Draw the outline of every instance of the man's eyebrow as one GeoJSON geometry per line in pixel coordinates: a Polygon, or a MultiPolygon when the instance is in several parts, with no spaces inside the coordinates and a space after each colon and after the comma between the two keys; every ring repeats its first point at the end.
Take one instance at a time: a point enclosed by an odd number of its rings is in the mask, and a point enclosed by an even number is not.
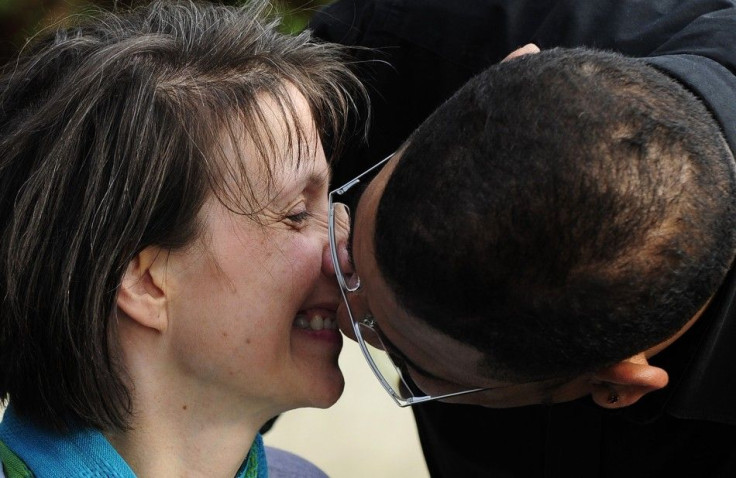
{"type": "Polygon", "coordinates": [[[350,264],[353,268],[354,269],[355,268],[355,264],[353,254],[353,227],[349,227],[349,229],[346,247],[348,253],[348,257],[350,264]]]}
{"type": "Polygon", "coordinates": [[[430,379],[440,381],[446,381],[447,379],[438,376],[417,365],[413,362],[404,356],[403,359],[407,366],[414,370],[416,372],[418,372],[418,374],[430,379]]]}
{"type": "Polygon", "coordinates": [[[350,221],[347,242],[346,246],[350,263],[354,269],[355,265],[353,252],[354,228],[355,219],[358,204],[362,196],[370,181],[360,181],[352,187],[350,192],[352,197],[351,204],[347,204],[351,212],[350,217],[350,221]]]}
{"type": "Polygon", "coordinates": [[[396,356],[405,364],[403,365],[410,367],[421,375],[434,380],[446,380],[434,374],[419,366],[412,361],[391,342],[379,326],[378,328],[380,337],[383,344],[390,350],[386,350],[386,353],[396,356]]]}

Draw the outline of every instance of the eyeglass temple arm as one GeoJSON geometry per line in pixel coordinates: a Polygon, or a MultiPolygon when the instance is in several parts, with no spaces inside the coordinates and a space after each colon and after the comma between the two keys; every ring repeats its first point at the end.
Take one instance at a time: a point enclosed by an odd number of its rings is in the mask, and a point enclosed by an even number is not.
{"type": "Polygon", "coordinates": [[[334,193],[341,195],[343,194],[352,187],[356,184],[360,182],[360,177],[357,177],[352,180],[335,190],[334,193]]]}

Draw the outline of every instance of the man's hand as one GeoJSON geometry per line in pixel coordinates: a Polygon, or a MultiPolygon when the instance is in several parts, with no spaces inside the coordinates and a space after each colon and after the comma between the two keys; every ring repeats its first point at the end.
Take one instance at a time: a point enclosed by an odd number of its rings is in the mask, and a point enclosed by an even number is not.
{"type": "Polygon", "coordinates": [[[530,43],[515,50],[505,57],[502,61],[506,61],[524,55],[529,54],[536,53],[540,52],[540,48],[534,44],[530,43]]]}

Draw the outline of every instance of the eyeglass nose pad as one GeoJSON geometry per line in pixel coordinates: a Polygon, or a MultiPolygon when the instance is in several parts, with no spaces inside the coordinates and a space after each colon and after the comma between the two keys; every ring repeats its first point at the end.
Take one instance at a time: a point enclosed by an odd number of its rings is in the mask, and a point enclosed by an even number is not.
{"type": "MultiPolygon", "coordinates": [[[[336,250],[338,264],[332,264],[333,268],[339,270],[339,275],[344,282],[344,286],[348,291],[353,292],[357,290],[360,286],[360,280],[355,271],[350,259],[347,249],[346,241],[341,241],[337,243],[336,250]]],[[[329,259],[332,263],[332,257],[330,254],[329,259]]]]}
{"type": "Polygon", "coordinates": [[[337,259],[338,263],[334,265],[342,274],[346,280],[355,273],[351,262],[347,247],[348,240],[351,224],[350,210],[345,204],[339,203],[334,204],[334,230],[337,259]]]}
{"type": "Polygon", "coordinates": [[[340,270],[346,278],[354,274],[354,268],[351,262],[347,248],[347,239],[339,241],[337,245],[338,266],[340,270]]]}

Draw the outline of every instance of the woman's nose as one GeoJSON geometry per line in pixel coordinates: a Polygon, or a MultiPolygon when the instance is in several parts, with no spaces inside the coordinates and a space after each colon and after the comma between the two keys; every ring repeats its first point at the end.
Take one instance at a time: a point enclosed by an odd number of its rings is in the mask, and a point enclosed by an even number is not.
{"type": "Polygon", "coordinates": [[[329,240],[323,254],[323,272],[328,275],[336,275],[338,270],[342,273],[343,277],[351,276],[354,272],[347,248],[350,224],[348,213],[342,208],[335,208],[335,229],[333,232],[334,237],[330,238],[335,243],[335,251],[332,251],[329,240]]]}
{"type": "Polygon", "coordinates": [[[329,241],[323,250],[322,265],[322,269],[323,273],[329,276],[335,276],[338,268],[342,273],[344,277],[351,276],[354,272],[353,267],[351,263],[347,249],[347,234],[336,237],[336,247],[335,254],[337,261],[337,265],[333,259],[333,253],[329,241]]]}
{"type": "Polygon", "coordinates": [[[336,269],[332,257],[330,244],[328,243],[323,250],[322,263],[322,271],[324,275],[331,276],[336,276],[336,269]]]}

